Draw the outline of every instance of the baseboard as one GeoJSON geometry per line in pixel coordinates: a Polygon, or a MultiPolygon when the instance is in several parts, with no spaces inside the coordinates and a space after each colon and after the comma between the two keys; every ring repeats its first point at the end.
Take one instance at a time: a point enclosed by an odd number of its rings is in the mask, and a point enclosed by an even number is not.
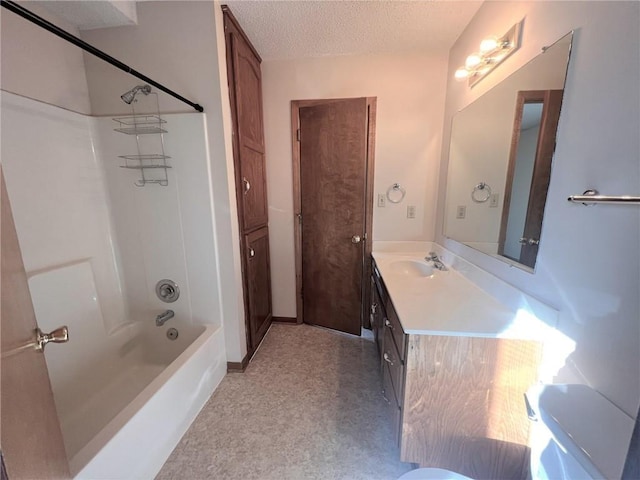
{"type": "Polygon", "coordinates": [[[241,362],[227,362],[227,373],[244,373],[245,370],[248,364],[250,359],[248,355],[247,353],[241,362]]]}
{"type": "Polygon", "coordinates": [[[297,323],[297,318],[293,317],[283,317],[273,316],[272,318],[272,322],[277,323],[297,323]]]}

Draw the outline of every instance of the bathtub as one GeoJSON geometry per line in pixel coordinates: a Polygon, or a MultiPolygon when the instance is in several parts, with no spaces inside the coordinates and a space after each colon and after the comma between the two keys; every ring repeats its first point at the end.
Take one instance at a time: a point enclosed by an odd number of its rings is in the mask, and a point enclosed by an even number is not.
{"type": "Polygon", "coordinates": [[[220,326],[196,326],[169,322],[163,327],[133,325],[114,336],[129,336],[130,340],[120,344],[117,350],[120,356],[106,378],[102,370],[100,386],[94,394],[86,398],[81,407],[67,412],[58,411],[72,474],[75,479],[151,479],[157,474],[168,457],[226,373],[226,364],[223,332],[220,326]],[[167,330],[173,327],[179,331],[179,338],[173,341],[166,337],[167,330]],[[137,330],[136,335],[130,333],[137,330]]]}

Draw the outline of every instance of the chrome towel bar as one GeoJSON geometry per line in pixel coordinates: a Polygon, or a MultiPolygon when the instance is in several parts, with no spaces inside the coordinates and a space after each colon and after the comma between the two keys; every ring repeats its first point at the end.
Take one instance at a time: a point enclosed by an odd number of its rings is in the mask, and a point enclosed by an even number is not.
{"type": "Polygon", "coordinates": [[[601,196],[597,190],[590,189],[585,191],[582,195],[573,195],[568,197],[568,202],[581,203],[588,206],[600,203],[617,204],[640,204],[640,196],[622,195],[616,196],[602,195],[601,196]]]}

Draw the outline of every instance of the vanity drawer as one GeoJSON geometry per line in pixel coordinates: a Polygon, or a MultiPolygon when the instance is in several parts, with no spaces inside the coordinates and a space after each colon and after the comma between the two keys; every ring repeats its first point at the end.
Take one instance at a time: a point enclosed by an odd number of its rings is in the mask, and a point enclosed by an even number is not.
{"type": "Polygon", "coordinates": [[[382,381],[383,387],[382,394],[387,404],[387,408],[392,428],[393,436],[396,445],[400,445],[400,432],[401,414],[402,412],[395,394],[391,380],[391,376],[389,368],[385,363],[382,368],[382,381]]]}
{"type": "Polygon", "coordinates": [[[382,360],[383,366],[383,375],[384,373],[385,367],[389,370],[390,379],[398,406],[400,406],[403,402],[404,376],[404,363],[401,359],[389,328],[385,326],[384,331],[384,336],[382,360]]]}
{"type": "Polygon", "coordinates": [[[405,361],[406,336],[390,299],[387,299],[385,306],[386,318],[384,322],[386,326],[390,329],[401,360],[405,361]]]}

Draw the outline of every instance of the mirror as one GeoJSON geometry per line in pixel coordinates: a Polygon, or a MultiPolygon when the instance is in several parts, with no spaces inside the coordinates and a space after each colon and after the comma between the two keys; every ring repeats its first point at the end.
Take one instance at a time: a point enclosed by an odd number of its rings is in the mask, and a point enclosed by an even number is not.
{"type": "Polygon", "coordinates": [[[454,116],[452,125],[445,211],[444,235],[461,243],[527,270],[533,271],[540,242],[544,211],[551,172],[551,166],[570,53],[572,37],[571,32],[454,116]]]}

